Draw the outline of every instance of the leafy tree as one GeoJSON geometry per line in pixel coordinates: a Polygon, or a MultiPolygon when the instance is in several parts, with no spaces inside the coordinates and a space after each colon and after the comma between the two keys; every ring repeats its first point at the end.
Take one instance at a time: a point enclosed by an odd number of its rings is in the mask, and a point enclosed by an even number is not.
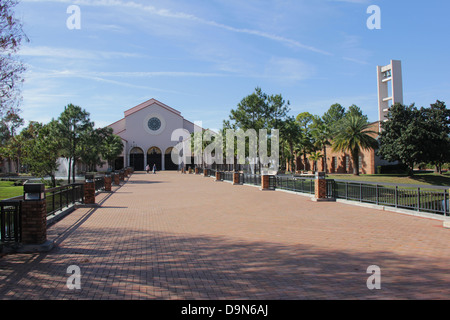
{"type": "Polygon", "coordinates": [[[366,150],[375,149],[378,144],[376,139],[371,135],[375,135],[378,133],[370,130],[370,125],[365,118],[357,115],[349,115],[342,120],[342,125],[339,131],[333,140],[333,151],[351,152],[353,164],[353,171],[354,175],[359,175],[359,155],[361,150],[366,150]]]}
{"type": "Polygon", "coordinates": [[[428,108],[421,108],[420,111],[422,113],[425,120],[425,124],[428,140],[423,146],[422,162],[429,163],[435,166],[437,172],[442,173],[442,166],[446,163],[450,162],[450,111],[446,106],[444,102],[438,100],[428,108]]]}
{"type": "Polygon", "coordinates": [[[413,170],[416,163],[420,163],[425,158],[424,147],[429,141],[427,131],[425,127],[425,114],[416,108],[414,104],[407,106],[400,104],[395,104],[390,109],[387,116],[387,121],[381,124],[382,131],[379,140],[380,145],[378,153],[383,159],[392,162],[398,161],[405,165],[409,168],[409,174],[413,176],[413,170]]]}
{"type": "Polygon", "coordinates": [[[1,119],[0,124],[0,159],[3,158],[10,159],[9,164],[10,166],[9,171],[11,171],[11,160],[14,159],[16,160],[16,166],[19,171],[20,167],[20,150],[21,142],[19,137],[16,137],[16,132],[23,124],[24,120],[19,116],[17,112],[13,110],[8,110],[6,116],[1,119]]]}
{"type": "Polygon", "coordinates": [[[58,127],[59,133],[62,138],[63,156],[69,160],[68,183],[70,183],[71,175],[72,173],[72,179],[75,183],[75,169],[76,161],[80,159],[81,153],[80,149],[80,144],[93,129],[94,124],[89,119],[89,113],[80,107],[72,104],[68,104],[58,119],[58,127]]]}
{"type": "Polygon", "coordinates": [[[303,131],[304,132],[306,132],[310,125],[313,123],[314,117],[311,113],[307,112],[304,112],[297,115],[296,119],[303,131]]]}
{"type": "Polygon", "coordinates": [[[112,170],[115,170],[114,164],[114,160],[123,152],[123,146],[122,139],[118,136],[113,134],[109,134],[104,141],[103,147],[101,151],[101,154],[104,159],[107,160],[109,168],[112,168],[112,170]]]}
{"type": "MultiPolygon", "coordinates": [[[[108,127],[94,129],[89,127],[83,135],[81,140],[78,146],[79,153],[81,161],[87,166],[87,171],[93,172],[96,170],[96,166],[103,164],[101,156],[105,147],[105,143],[109,137],[113,134],[113,129],[108,127]]],[[[119,154],[123,151],[123,146],[120,141],[120,150],[119,154]]]]}
{"type": "Polygon", "coordinates": [[[28,41],[28,39],[23,31],[21,22],[14,17],[13,9],[17,5],[18,1],[14,0],[2,0],[0,3],[0,117],[4,111],[17,109],[19,102],[19,87],[23,80],[22,75],[25,70],[24,64],[18,60],[15,54],[19,49],[23,41],[28,41]]]}
{"type": "Polygon", "coordinates": [[[56,188],[56,179],[55,174],[58,169],[58,160],[60,157],[60,153],[62,146],[62,139],[60,135],[57,121],[53,120],[49,123],[44,125],[37,122],[31,122],[29,126],[21,132],[27,140],[24,147],[24,161],[28,166],[29,171],[34,175],[42,177],[49,176],[52,182],[52,186],[56,188]]]}

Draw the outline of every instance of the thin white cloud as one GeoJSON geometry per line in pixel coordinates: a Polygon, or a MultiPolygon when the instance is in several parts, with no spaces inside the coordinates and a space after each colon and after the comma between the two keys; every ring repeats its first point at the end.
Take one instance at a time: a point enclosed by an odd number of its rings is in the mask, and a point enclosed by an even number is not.
{"type": "Polygon", "coordinates": [[[115,80],[110,78],[117,78],[121,79],[125,78],[158,77],[213,77],[220,76],[219,74],[215,74],[188,72],[100,72],[92,71],[70,70],[50,70],[39,68],[32,68],[27,73],[27,84],[40,87],[43,81],[49,81],[52,79],[73,78],[77,78],[89,80],[97,82],[106,83],[118,86],[122,88],[124,87],[143,90],[146,91],[153,91],[174,94],[179,94],[182,92],[135,84],[131,82],[115,80]]]}
{"type": "Polygon", "coordinates": [[[159,77],[217,77],[226,76],[225,74],[213,73],[190,72],[178,71],[171,71],[149,72],[113,72],[91,71],[71,70],[68,69],[64,70],[43,70],[39,72],[35,72],[29,75],[37,77],[42,76],[49,78],[75,77],[94,78],[98,79],[106,77],[121,78],[139,78],[146,77],[144,78],[159,77]]]}
{"type": "Polygon", "coordinates": [[[102,59],[125,58],[137,58],[143,56],[139,54],[126,52],[102,51],[84,50],[64,48],[49,47],[45,46],[29,47],[24,47],[17,53],[22,56],[41,57],[59,58],[68,59],[74,59],[93,60],[102,59]]]}
{"type": "Polygon", "coordinates": [[[150,5],[146,5],[132,1],[112,0],[96,0],[92,1],[84,0],[21,0],[24,2],[55,2],[79,5],[82,6],[110,7],[118,7],[135,9],[140,12],[144,12],[162,17],[176,19],[182,19],[222,29],[235,33],[239,33],[251,35],[281,43],[290,46],[329,56],[333,55],[333,54],[324,50],[308,45],[302,43],[296,40],[288,38],[278,35],[265,32],[259,30],[243,28],[238,28],[211,20],[204,19],[188,13],[180,12],[174,12],[168,9],[159,9],[150,5]]]}

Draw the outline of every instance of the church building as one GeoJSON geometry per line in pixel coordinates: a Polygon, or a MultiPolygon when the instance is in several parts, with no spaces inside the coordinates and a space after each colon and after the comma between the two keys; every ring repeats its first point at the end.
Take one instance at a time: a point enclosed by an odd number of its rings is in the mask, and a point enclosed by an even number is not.
{"type": "MultiPolygon", "coordinates": [[[[172,159],[172,150],[178,145],[180,141],[172,141],[172,133],[178,129],[185,129],[190,133],[194,132],[195,124],[187,120],[182,116],[180,111],[174,109],[154,99],[151,99],[132,108],[124,112],[124,118],[108,126],[114,130],[113,133],[121,137],[124,146],[122,155],[115,161],[115,170],[125,167],[134,167],[134,170],[139,171],[145,170],[146,164],[150,165],[151,169],[155,164],[158,170],[178,170],[179,166],[172,159]]],[[[178,155],[181,150],[176,150],[178,155]]]]}

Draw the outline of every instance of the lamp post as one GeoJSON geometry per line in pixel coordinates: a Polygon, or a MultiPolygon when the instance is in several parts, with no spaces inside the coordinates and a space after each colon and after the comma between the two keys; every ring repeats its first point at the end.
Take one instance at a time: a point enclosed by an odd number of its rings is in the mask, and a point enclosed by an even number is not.
{"type": "Polygon", "coordinates": [[[31,184],[28,183],[24,184],[24,201],[40,201],[45,200],[45,185],[43,184],[31,184]]]}

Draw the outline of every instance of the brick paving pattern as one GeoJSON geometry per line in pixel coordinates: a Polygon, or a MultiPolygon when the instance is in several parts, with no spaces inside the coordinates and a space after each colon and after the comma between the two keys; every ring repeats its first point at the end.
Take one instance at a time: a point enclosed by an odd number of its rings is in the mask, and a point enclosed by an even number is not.
{"type": "Polygon", "coordinates": [[[120,187],[113,187],[114,193],[102,193],[96,197],[100,208],[80,208],[49,228],[48,239],[55,241],[56,247],[48,253],[6,255],[0,258],[0,299],[59,299],[168,299],[262,299],[285,300],[318,299],[447,299],[450,295],[450,230],[443,228],[440,221],[338,203],[314,203],[307,197],[276,191],[262,191],[252,186],[238,186],[197,175],[172,172],[162,172],[155,174],[136,173],[120,187]],[[381,267],[381,290],[369,290],[365,284],[369,276],[366,272],[371,264],[381,267]],[[72,265],[80,266],[81,273],[81,290],[69,290],[66,284],[68,277],[67,268],[72,265]]]}

